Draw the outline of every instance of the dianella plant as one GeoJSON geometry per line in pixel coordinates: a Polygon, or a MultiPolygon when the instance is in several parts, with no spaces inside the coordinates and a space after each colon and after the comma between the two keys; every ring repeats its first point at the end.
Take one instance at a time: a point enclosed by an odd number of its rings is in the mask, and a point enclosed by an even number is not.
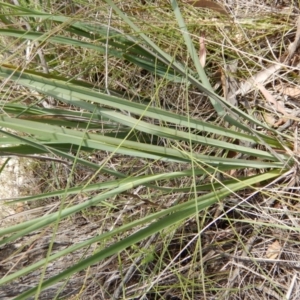
{"type": "MultiPolygon", "coordinates": [[[[87,299],[92,295],[99,295],[94,299],[150,299],[150,294],[165,295],[169,289],[186,296],[181,299],[196,299],[200,295],[221,292],[221,282],[207,274],[206,259],[215,262],[225,259],[217,250],[219,242],[212,242],[215,251],[211,258],[205,257],[208,253],[206,233],[217,228],[234,228],[235,237],[239,236],[236,221],[244,228],[254,226],[255,218],[246,217],[237,221],[241,215],[236,212],[240,206],[252,210],[250,201],[275,197],[275,190],[295,174],[297,167],[294,135],[273,126],[260,117],[259,109],[252,108],[246,94],[266,97],[268,104],[272,101],[270,94],[257,78],[246,79],[227,94],[223,91],[230,75],[222,70],[214,60],[216,56],[219,63],[233,60],[231,49],[222,47],[221,42],[209,43],[220,38],[209,31],[210,26],[221,26],[225,33],[230,22],[223,16],[191,24],[195,10],[186,11],[186,7],[174,0],[156,7],[154,3],[127,3],[106,0],[85,10],[90,4],[72,2],[62,5],[32,1],[10,4],[1,1],[0,15],[1,59],[0,69],[1,85],[0,139],[1,143],[0,154],[3,160],[2,173],[13,156],[29,162],[27,172],[33,175],[37,188],[30,184],[25,193],[16,198],[3,200],[1,205],[12,207],[24,206],[21,218],[15,217],[15,222],[0,229],[1,244],[3,265],[0,282],[0,295],[17,299],[71,299],[87,299]],[[199,275],[191,275],[192,268],[199,275]]],[[[245,246],[244,236],[235,241],[245,246]]]]}

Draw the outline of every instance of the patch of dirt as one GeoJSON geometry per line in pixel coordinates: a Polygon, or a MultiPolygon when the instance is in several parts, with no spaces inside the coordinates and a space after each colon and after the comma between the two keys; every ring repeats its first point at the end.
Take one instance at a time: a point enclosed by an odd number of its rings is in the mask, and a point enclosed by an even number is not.
{"type": "Polygon", "coordinates": [[[17,157],[13,157],[9,158],[0,158],[0,168],[4,168],[0,174],[0,187],[1,185],[0,194],[0,224],[1,228],[18,223],[24,220],[24,212],[26,204],[24,203],[20,203],[12,205],[8,204],[7,200],[21,197],[26,189],[30,189],[30,185],[34,183],[34,178],[32,173],[27,166],[31,163],[30,160],[17,157]]]}

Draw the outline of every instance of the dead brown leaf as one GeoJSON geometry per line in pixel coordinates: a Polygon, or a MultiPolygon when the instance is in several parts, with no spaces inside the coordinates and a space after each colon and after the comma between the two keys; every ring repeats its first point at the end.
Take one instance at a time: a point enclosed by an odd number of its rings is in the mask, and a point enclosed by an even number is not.
{"type": "Polygon", "coordinates": [[[273,105],[274,109],[279,112],[283,114],[285,116],[289,115],[286,111],[284,107],[277,101],[276,100],[271,94],[262,84],[258,83],[256,84],[259,89],[265,98],[269,103],[269,104],[273,105]]]}
{"type": "Polygon", "coordinates": [[[286,120],[287,119],[281,118],[273,124],[273,127],[276,128],[284,124],[285,124],[286,120]]]}
{"type": "Polygon", "coordinates": [[[297,29],[295,38],[294,42],[289,45],[287,53],[285,53],[279,58],[279,62],[282,62],[280,63],[275,63],[271,65],[265,69],[252,76],[243,83],[241,84],[240,88],[236,91],[235,95],[240,95],[238,94],[244,95],[254,88],[257,84],[263,84],[272,76],[281,69],[285,64],[289,64],[291,61],[292,56],[293,56],[300,45],[300,16],[299,16],[296,23],[297,29]]]}
{"type": "Polygon", "coordinates": [[[265,112],[263,116],[264,118],[264,119],[269,126],[274,126],[276,123],[277,122],[274,114],[266,113],[265,112]]]}
{"type": "Polygon", "coordinates": [[[199,60],[202,67],[205,67],[206,61],[206,49],[205,45],[204,34],[202,34],[199,39],[199,60]]]}
{"type": "Polygon", "coordinates": [[[288,57],[289,59],[293,56],[300,44],[300,16],[299,16],[296,22],[297,29],[295,38],[294,42],[289,45],[288,50],[288,57]]]}
{"type": "Polygon", "coordinates": [[[194,1],[188,1],[187,3],[195,7],[202,8],[210,9],[215,11],[221,14],[224,14],[229,15],[225,8],[219,4],[209,0],[196,0],[194,1]]]}
{"type": "Polygon", "coordinates": [[[276,259],[279,255],[281,250],[281,246],[279,242],[277,240],[275,241],[270,245],[269,246],[266,252],[266,258],[271,259],[276,259]]]}
{"type": "Polygon", "coordinates": [[[300,88],[296,86],[295,87],[291,87],[285,86],[280,85],[275,87],[276,91],[288,96],[293,97],[295,97],[300,96],[300,88]]]}
{"type": "Polygon", "coordinates": [[[283,65],[279,64],[274,64],[269,67],[259,72],[255,75],[250,78],[242,84],[241,84],[240,88],[236,93],[236,95],[240,94],[243,95],[244,95],[254,88],[256,86],[254,85],[266,83],[265,82],[273,75],[273,77],[275,73],[282,68],[283,65]]]}
{"type": "MultiPolygon", "coordinates": [[[[283,106],[277,101],[276,100],[266,88],[260,84],[257,84],[257,86],[266,99],[269,103],[269,104],[273,105],[274,109],[278,112],[280,112],[283,116],[288,117],[293,117],[292,115],[287,112],[284,106],[283,106]]],[[[286,118],[280,118],[276,123],[276,121],[271,125],[276,128],[285,123],[286,122],[286,118]]],[[[265,115],[265,120],[267,116],[268,115],[265,115]]],[[[268,121],[267,119],[266,121],[268,121]]]]}

